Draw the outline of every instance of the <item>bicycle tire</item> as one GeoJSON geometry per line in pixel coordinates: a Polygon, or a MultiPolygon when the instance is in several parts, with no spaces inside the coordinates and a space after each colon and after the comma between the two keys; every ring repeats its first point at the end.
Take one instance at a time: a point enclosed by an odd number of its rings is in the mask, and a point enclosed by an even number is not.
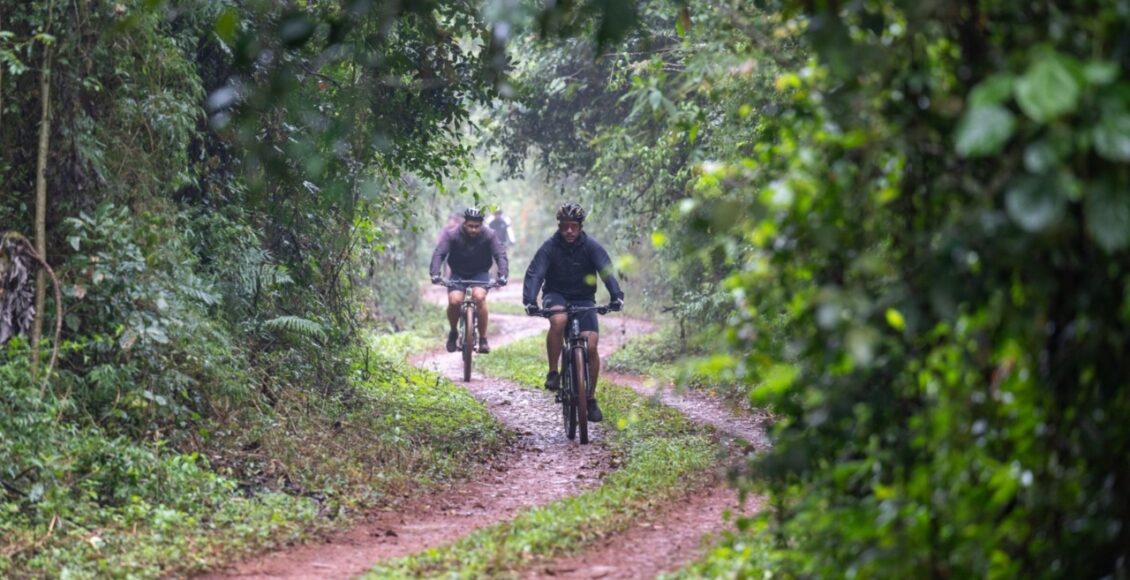
{"type": "Polygon", "coordinates": [[[570,373],[568,369],[567,358],[563,352],[561,358],[560,373],[559,396],[562,404],[563,422],[567,439],[574,440],[576,436],[577,418],[575,400],[573,393],[572,382],[570,373]]]}
{"type": "Polygon", "coordinates": [[[574,399],[576,408],[577,422],[580,433],[580,443],[585,444],[589,443],[587,404],[589,392],[586,353],[581,347],[572,348],[571,354],[574,389],[576,395],[574,399]]]}
{"type": "Polygon", "coordinates": [[[472,308],[465,308],[464,315],[464,330],[462,357],[463,357],[463,380],[468,383],[471,379],[472,361],[472,355],[474,348],[474,313],[472,308]]]}

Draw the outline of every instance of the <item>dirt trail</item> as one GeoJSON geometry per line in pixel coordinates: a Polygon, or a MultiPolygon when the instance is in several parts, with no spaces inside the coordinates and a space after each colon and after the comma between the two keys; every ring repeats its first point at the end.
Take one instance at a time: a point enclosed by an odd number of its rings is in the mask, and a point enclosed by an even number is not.
{"type": "Polygon", "coordinates": [[[673,571],[702,555],[710,544],[724,530],[733,526],[730,522],[738,515],[751,515],[761,508],[761,498],[748,498],[744,503],[740,502],[737,492],[724,482],[717,482],[710,486],[696,490],[680,501],[673,502],[671,509],[654,512],[637,522],[628,530],[611,538],[580,554],[564,557],[528,570],[522,574],[521,578],[653,578],[662,573],[673,571]]]}
{"type": "MultiPolygon", "coordinates": [[[[542,505],[596,486],[610,469],[608,451],[599,443],[606,437],[600,424],[590,425],[595,444],[584,446],[563,439],[558,409],[549,393],[529,390],[508,381],[486,377],[475,371],[470,383],[462,383],[461,357],[441,351],[412,359],[414,365],[435,370],[464,386],[518,437],[513,449],[471,478],[370,514],[352,529],[331,536],[320,542],[269,553],[203,578],[345,578],[360,575],[379,562],[449,543],[479,528],[510,519],[522,509],[542,505]]],[[[719,476],[711,486],[689,491],[686,498],[636,523],[633,527],[580,555],[562,558],[526,571],[525,576],[636,578],[650,577],[675,568],[703,552],[703,537],[726,528],[723,512],[735,510],[750,514],[758,508],[757,498],[739,507],[736,493],[725,485],[719,476]]],[[[762,427],[758,419],[735,416],[720,403],[705,396],[658,389],[644,377],[602,372],[601,382],[608,380],[625,385],[685,412],[690,419],[713,425],[739,456],[747,448],[735,436],[761,448],[765,443],[762,427]]],[[[544,333],[548,323],[543,319],[491,314],[491,339],[494,349],[523,338],[544,333]]],[[[632,337],[652,330],[652,324],[615,315],[603,317],[600,350],[605,357],[632,337]]],[[[491,301],[517,302],[521,289],[516,284],[495,292],[491,301]]],[[[443,304],[443,289],[425,291],[425,300],[443,304]]]]}
{"type": "MultiPolygon", "coordinates": [[[[720,471],[711,485],[689,490],[686,495],[636,522],[626,531],[608,538],[582,553],[559,558],[527,569],[521,578],[653,578],[661,573],[673,571],[704,554],[714,538],[727,529],[732,529],[735,517],[753,515],[762,509],[763,497],[748,497],[742,503],[737,492],[728,485],[720,471]]],[[[732,411],[722,400],[691,390],[677,390],[673,385],[660,383],[650,377],[606,371],[601,373],[601,382],[607,381],[626,386],[658,403],[673,407],[692,421],[712,426],[728,450],[731,462],[741,461],[750,454],[767,450],[770,444],[766,433],[769,417],[763,413],[751,414],[732,411]]],[[[614,333],[609,336],[609,351],[619,346],[626,337],[653,330],[651,324],[629,320],[618,336],[614,333]]],[[[606,340],[602,335],[602,352],[606,340]]]]}
{"type": "MultiPolygon", "coordinates": [[[[531,391],[508,381],[486,377],[476,371],[468,384],[461,381],[462,366],[460,355],[440,352],[412,359],[417,366],[434,369],[462,385],[485,404],[496,417],[519,436],[511,452],[468,481],[457,483],[370,515],[351,530],[328,537],[324,541],[270,553],[204,577],[209,578],[345,578],[361,574],[380,561],[413,553],[450,542],[479,528],[513,518],[519,510],[548,503],[599,485],[601,478],[610,470],[608,450],[598,444],[583,446],[567,441],[561,432],[559,409],[548,392],[531,391]]],[[[491,346],[496,347],[546,331],[546,320],[521,316],[491,315],[491,346]]],[[[635,321],[621,322],[620,340],[612,339],[606,348],[612,350],[623,341],[635,321]]],[[[595,442],[605,437],[599,423],[590,427],[595,442]]]]}

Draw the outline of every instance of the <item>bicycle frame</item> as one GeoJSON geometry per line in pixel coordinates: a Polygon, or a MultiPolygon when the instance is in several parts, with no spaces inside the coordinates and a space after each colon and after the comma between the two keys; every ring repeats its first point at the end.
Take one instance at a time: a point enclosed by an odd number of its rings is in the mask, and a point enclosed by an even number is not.
{"type": "Polygon", "coordinates": [[[439,282],[450,290],[458,286],[467,285],[462,290],[464,294],[460,307],[458,327],[457,350],[462,352],[464,381],[470,381],[472,365],[472,353],[479,351],[480,336],[478,328],[478,309],[475,303],[471,289],[475,287],[482,287],[488,290],[498,287],[496,280],[491,280],[486,282],[473,280],[450,279],[439,282]]]}

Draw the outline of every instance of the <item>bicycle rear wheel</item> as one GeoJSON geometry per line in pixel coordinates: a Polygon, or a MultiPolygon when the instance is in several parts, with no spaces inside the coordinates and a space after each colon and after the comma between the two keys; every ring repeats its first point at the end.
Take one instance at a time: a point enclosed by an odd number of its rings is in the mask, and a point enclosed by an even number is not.
{"type": "Polygon", "coordinates": [[[580,435],[580,443],[585,444],[589,443],[587,405],[589,391],[589,385],[585,352],[581,347],[572,348],[571,356],[572,360],[571,369],[573,376],[575,406],[580,435]]]}
{"type": "Polygon", "coordinates": [[[472,355],[474,347],[474,313],[472,307],[464,309],[463,320],[463,347],[462,351],[463,363],[463,376],[465,382],[469,382],[471,378],[472,360],[472,355]]]}

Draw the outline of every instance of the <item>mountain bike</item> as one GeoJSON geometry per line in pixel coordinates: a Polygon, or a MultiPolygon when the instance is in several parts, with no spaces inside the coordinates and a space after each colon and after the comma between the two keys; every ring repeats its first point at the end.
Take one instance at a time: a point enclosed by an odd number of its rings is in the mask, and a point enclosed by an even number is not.
{"type": "Polygon", "coordinates": [[[460,308],[458,327],[457,350],[461,351],[463,360],[463,380],[469,383],[471,376],[473,353],[478,351],[480,340],[480,335],[478,329],[478,317],[477,308],[472,296],[471,287],[482,287],[488,290],[499,287],[497,281],[493,279],[487,282],[473,280],[447,279],[437,283],[450,289],[457,286],[468,285],[464,292],[464,296],[460,308]]]}
{"type": "MultiPolygon", "coordinates": [[[[563,312],[568,316],[565,331],[565,339],[559,367],[560,382],[555,401],[561,404],[564,429],[568,439],[573,440],[576,436],[576,432],[580,430],[580,444],[589,443],[587,401],[593,396],[592,381],[588,350],[588,339],[580,332],[580,322],[576,315],[593,310],[602,316],[610,311],[609,305],[597,306],[580,306],[568,305],[563,312]]],[[[555,314],[560,314],[562,310],[552,310],[540,309],[530,315],[548,318],[555,314]]]]}

